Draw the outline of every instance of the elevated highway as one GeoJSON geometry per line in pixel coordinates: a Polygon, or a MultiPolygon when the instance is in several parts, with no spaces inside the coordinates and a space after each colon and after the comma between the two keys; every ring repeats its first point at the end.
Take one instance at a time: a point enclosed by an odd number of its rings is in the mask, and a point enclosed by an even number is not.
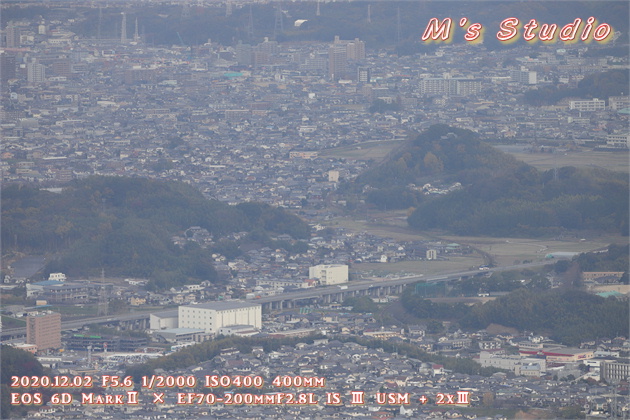
{"type": "MultiPolygon", "coordinates": [[[[349,297],[368,295],[369,296],[385,296],[401,293],[408,284],[423,280],[429,283],[454,281],[462,277],[480,274],[480,270],[469,270],[455,273],[440,274],[431,276],[418,275],[395,278],[376,278],[330,286],[307,289],[299,292],[285,293],[258,299],[248,300],[247,302],[260,304],[265,311],[280,310],[306,304],[340,302],[349,297]]],[[[85,325],[94,324],[123,323],[136,325],[140,328],[147,328],[150,314],[149,312],[107,316],[62,322],[62,330],[66,331],[81,327],[85,325]]],[[[541,261],[524,264],[493,268],[483,272],[497,272],[528,268],[540,267],[551,263],[550,261],[541,261]]],[[[26,335],[26,328],[15,328],[2,331],[1,335],[3,340],[21,337],[26,335]]],[[[157,315],[164,314],[174,309],[152,312],[157,315]]]]}

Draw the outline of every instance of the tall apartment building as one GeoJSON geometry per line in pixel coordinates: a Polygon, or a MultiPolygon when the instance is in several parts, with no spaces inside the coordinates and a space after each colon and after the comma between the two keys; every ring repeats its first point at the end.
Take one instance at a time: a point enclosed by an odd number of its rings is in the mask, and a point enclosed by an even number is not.
{"type": "Polygon", "coordinates": [[[510,70],[510,76],[512,81],[525,84],[533,85],[537,84],[537,71],[530,71],[524,68],[519,69],[521,70],[510,70]]]}
{"type": "Polygon", "coordinates": [[[184,306],[180,306],[178,310],[179,328],[187,328],[202,329],[207,333],[212,334],[217,333],[219,329],[227,326],[242,325],[248,325],[258,329],[262,328],[262,305],[237,302],[211,302],[202,304],[184,306]]]}
{"type": "Polygon", "coordinates": [[[248,66],[252,65],[253,59],[253,50],[251,44],[243,44],[240,40],[235,49],[235,57],[238,64],[244,66],[248,66]]]}
{"type": "Polygon", "coordinates": [[[27,63],[27,81],[32,84],[45,82],[46,78],[46,66],[35,62],[27,63]]]}
{"type": "Polygon", "coordinates": [[[346,77],[348,77],[348,61],[357,61],[365,59],[365,43],[358,38],[350,41],[344,40],[340,40],[339,36],[335,36],[334,42],[329,49],[329,76],[331,80],[337,81],[346,77]]]}
{"type": "Polygon", "coordinates": [[[27,317],[26,324],[27,339],[26,340],[27,344],[35,344],[38,350],[53,349],[61,348],[61,314],[49,312],[27,317]]]}
{"type": "Polygon", "coordinates": [[[346,43],[346,53],[348,59],[356,61],[365,59],[365,42],[361,41],[359,38],[355,38],[355,39],[346,43]]]}
{"type": "Polygon", "coordinates": [[[348,62],[347,59],[347,54],[345,45],[339,44],[333,44],[329,49],[329,58],[328,62],[329,66],[329,78],[334,81],[337,81],[346,77],[347,67],[348,62]]]}
{"type": "Polygon", "coordinates": [[[8,53],[0,54],[0,81],[7,81],[16,77],[16,60],[15,56],[7,54],[8,53]]]}
{"type": "Polygon", "coordinates": [[[5,45],[10,48],[17,47],[21,46],[21,28],[11,25],[6,28],[5,33],[5,45]]]}

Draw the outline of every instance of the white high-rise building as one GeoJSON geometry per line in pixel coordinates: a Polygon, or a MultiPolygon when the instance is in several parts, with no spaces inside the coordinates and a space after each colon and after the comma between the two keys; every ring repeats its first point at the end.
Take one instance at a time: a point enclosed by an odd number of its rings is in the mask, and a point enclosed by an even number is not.
{"type": "Polygon", "coordinates": [[[512,81],[521,83],[526,84],[533,85],[537,84],[537,71],[530,71],[525,68],[521,68],[520,70],[510,70],[510,76],[512,81]]]}
{"type": "Polygon", "coordinates": [[[38,83],[42,83],[46,81],[46,68],[44,65],[34,62],[27,64],[27,82],[33,84],[38,83]]]}

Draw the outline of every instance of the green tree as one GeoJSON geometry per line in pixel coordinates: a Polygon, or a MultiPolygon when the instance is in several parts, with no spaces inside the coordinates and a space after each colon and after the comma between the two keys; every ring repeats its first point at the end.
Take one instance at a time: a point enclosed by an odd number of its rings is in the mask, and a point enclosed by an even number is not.
{"type": "Polygon", "coordinates": [[[42,376],[44,373],[44,368],[37,360],[33,354],[7,345],[1,345],[0,350],[0,364],[2,368],[0,372],[1,380],[0,379],[1,402],[0,411],[2,418],[10,418],[21,417],[26,414],[26,408],[23,406],[16,406],[11,404],[10,396],[11,392],[10,385],[12,376],[42,376]]]}
{"type": "Polygon", "coordinates": [[[356,297],[347,298],[343,303],[344,306],[352,306],[352,312],[367,313],[374,313],[378,311],[378,306],[370,297],[366,296],[362,296],[356,297]]]}
{"type": "Polygon", "coordinates": [[[423,160],[424,165],[430,173],[437,173],[442,172],[444,166],[440,159],[436,155],[431,152],[427,152],[423,160]]]}

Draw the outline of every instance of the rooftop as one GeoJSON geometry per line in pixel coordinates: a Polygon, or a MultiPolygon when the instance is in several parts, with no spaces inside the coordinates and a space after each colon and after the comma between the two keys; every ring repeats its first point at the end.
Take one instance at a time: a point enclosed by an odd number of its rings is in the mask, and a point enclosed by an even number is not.
{"type": "Polygon", "coordinates": [[[185,305],[184,307],[192,308],[196,308],[217,310],[221,310],[238,309],[252,307],[260,307],[260,304],[253,304],[242,302],[209,302],[201,304],[193,305],[185,305]]]}

